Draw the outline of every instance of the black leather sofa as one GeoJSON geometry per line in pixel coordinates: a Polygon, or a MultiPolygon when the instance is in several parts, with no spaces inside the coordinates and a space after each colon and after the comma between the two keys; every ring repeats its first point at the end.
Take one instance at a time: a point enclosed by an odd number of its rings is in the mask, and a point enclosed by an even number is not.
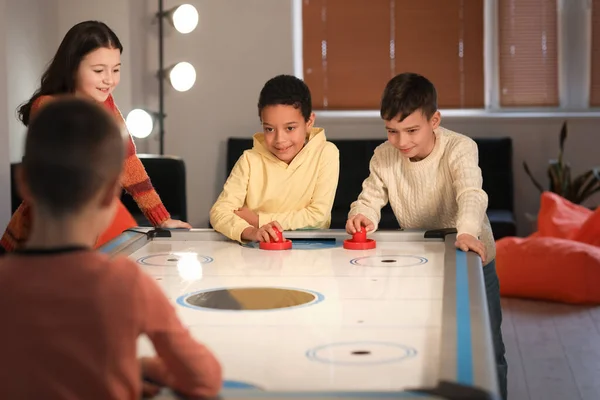
{"type": "MultiPolygon", "coordinates": [[[[512,140],[506,136],[497,138],[473,138],[479,147],[479,161],[483,177],[483,189],[487,192],[489,200],[487,213],[491,223],[495,238],[499,239],[506,236],[516,236],[516,224],[514,213],[512,155],[512,140]]],[[[344,229],[351,203],[356,199],[362,188],[362,183],[369,173],[369,163],[375,148],[386,140],[384,139],[328,139],[337,146],[340,152],[340,173],[338,186],[332,211],[332,219],[331,228],[338,229],[344,229]]],[[[253,139],[245,138],[229,138],[227,145],[227,176],[244,150],[251,148],[253,139]]],[[[391,230],[400,228],[389,204],[382,209],[379,229],[391,230]]]]}
{"type": "MultiPolygon", "coordinates": [[[[508,236],[516,236],[516,224],[514,214],[512,156],[512,140],[506,138],[474,138],[479,148],[479,160],[483,175],[483,187],[489,198],[487,213],[496,239],[508,236]]],[[[374,149],[386,139],[330,139],[340,150],[340,177],[332,212],[332,228],[344,229],[350,204],[356,199],[362,188],[362,182],[368,175],[368,168],[374,149]]],[[[187,221],[186,170],[184,161],[177,157],[141,154],[139,156],[149,175],[154,186],[173,218],[187,221]]],[[[229,138],[227,145],[226,171],[228,175],[242,152],[252,147],[252,138],[229,138]]],[[[149,224],[129,194],[123,193],[121,199],[141,226],[148,226],[149,224]]],[[[388,204],[382,211],[380,229],[398,229],[399,226],[388,204]]],[[[21,201],[16,191],[13,178],[12,183],[12,203],[13,211],[17,208],[21,201]]],[[[11,171],[13,175],[17,164],[11,164],[11,171]]]]}

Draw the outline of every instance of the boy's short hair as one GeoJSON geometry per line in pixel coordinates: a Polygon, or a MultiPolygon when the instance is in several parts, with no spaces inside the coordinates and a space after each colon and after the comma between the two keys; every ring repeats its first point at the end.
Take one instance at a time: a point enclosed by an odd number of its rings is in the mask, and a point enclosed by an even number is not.
{"type": "Polygon", "coordinates": [[[41,209],[58,217],[79,211],[84,206],[108,183],[117,179],[121,172],[125,157],[125,143],[123,134],[115,120],[106,110],[90,101],[70,97],[53,101],[43,106],[32,120],[27,133],[22,164],[24,178],[29,191],[35,202],[41,209]]]}
{"type": "Polygon", "coordinates": [[[386,86],[382,97],[380,114],[383,119],[388,121],[397,118],[401,121],[417,110],[421,110],[428,120],[432,117],[437,110],[437,93],[434,84],[423,76],[415,73],[402,73],[391,79],[386,86]]]}
{"type": "Polygon", "coordinates": [[[303,80],[291,75],[279,75],[266,82],[260,93],[258,104],[258,113],[260,118],[263,109],[268,106],[275,105],[290,105],[300,109],[302,115],[307,122],[312,112],[312,102],[310,90],[303,80]]]}

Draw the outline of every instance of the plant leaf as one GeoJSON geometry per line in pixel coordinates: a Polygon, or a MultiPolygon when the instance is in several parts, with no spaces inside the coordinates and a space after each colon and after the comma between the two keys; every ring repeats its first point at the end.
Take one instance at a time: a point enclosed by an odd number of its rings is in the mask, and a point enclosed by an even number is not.
{"type": "Polygon", "coordinates": [[[579,204],[586,190],[586,187],[590,185],[589,180],[594,179],[593,174],[591,170],[584,173],[577,177],[573,183],[573,189],[576,194],[577,199],[579,204]]]}
{"type": "Polygon", "coordinates": [[[543,192],[544,190],[542,186],[532,175],[526,162],[523,162],[523,166],[525,171],[532,181],[535,186],[537,187],[540,192],[543,192]]]}
{"type": "Polygon", "coordinates": [[[596,167],[589,171],[584,175],[589,178],[583,182],[579,191],[579,195],[578,196],[581,204],[584,201],[594,193],[600,189],[600,167],[596,167]]]}
{"type": "Polygon", "coordinates": [[[562,161],[564,150],[564,146],[567,136],[567,122],[565,121],[562,126],[560,134],[559,143],[559,157],[558,161],[562,166],[562,161]]]}
{"type": "Polygon", "coordinates": [[[600,184],[595,187],[596,188],[591,189],[585,193],[581,200],[581,201],[579,204],[583,203],[587,198],[591,197],[594,193],[599,192],[600,192],[600,184]]]}
{"type": "Polygon", "coordinates": [[[600,181],[600,167],[596,167],[586,172],[587,179],[583,182],[582,181],[582,186],[584,186],[584,190],[591,186],[595,183],[600,181]]]}
{"type": "Polygon", "coordinates": [[[570,167],[567,163],[562,170],[561,183],[561,189],[564,194],[565,194],[566,198],[572,201],[574,193],[572,193],[571,178],[571,172],[570,167]]]}
{"type": "Polygon", "coordinates": [[[565,180],[566,172],[565,168],[557,163],[556,160],[552,160],[548,168],[548,177],[550,181],[550,190],[564,197],[568,195],[565,189],[565,180]]]}
{"type": "Polygon", "coordinates": [[[590,170],[584,173],[583,173],[573,180],[572,185],[579,190],[585,183],[593,174],[593,170],[590,170]]]}

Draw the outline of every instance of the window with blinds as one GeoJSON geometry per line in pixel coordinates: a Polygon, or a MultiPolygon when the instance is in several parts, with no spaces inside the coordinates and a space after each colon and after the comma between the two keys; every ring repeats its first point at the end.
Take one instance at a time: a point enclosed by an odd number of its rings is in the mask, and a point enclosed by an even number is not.
{"type": "Polygon", "coordinates": [[[557,18],[557,0],[498,0],[499,92],[499,101],[501,107],[554,106],[559,106],[557,18]]]}
{"type": "Polygon", "coordinates": [[[589,103],[590,107],[595,107],[600,106],[600,0],[593,0],[591,4],[592,8],[592,29],[591,52],[591,75],[589,103]]]}
{"type": "Polygon", "coordinates": [[[303,76],[312,93],[314,109],[340,110],[379,109],[381,95],[386,84],[392,77],[401,72],[415,72],[424,75],[434,83],[438,91],[439,108],[483,108],[484,101],[484,0],[303,0],[303,76]]]}

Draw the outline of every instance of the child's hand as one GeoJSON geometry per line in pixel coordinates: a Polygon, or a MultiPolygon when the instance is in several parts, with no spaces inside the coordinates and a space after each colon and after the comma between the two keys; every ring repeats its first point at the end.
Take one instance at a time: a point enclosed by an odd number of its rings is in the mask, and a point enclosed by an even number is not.
{"type": "Polygon", "coordinates": [[[250,241],[265,242],[277,241],[277,235],[273,228],[274,226],[281,232],[283,232],[283,229],[277,221],[273,221],[266,224],[259,228],[251,227],[245,229],[242,234],[242,239],[250,241]]]}
{"type": "Polygon", "coordinates": [[[471,235],[467,234],[460,234],[457,238],[455,246],[463,251],[467,252],[467,251],[471,250],[480,255],[482,262],[485,262],[486,253],[484,244],[482,242],[471,235]]]}
{"type": "Polygon", "coordinates": [[[259,228],[257,234],[257,241],[262,241],[266,242],[277,241],[278,237],[273,227],[275,227],[281,232],[283,232],[283,229],[280,224],[276,221],[271,222],[266,224],[259,228]]]}
{"type": "Polygon", "coordinates": [[[174,229],[179,228],[188,229],[192,229],[192,226],[188,223],[179,220],[169,219],[161,223],[159,227],[167,229],[167,228],[174,229]]]}
{"type": "Polygon", "coordinates": [[[162,387],[155,384],[147,380],[143,380],[142,383],[142,394],[143,398],[150,398],[154,397],[161,391],[162,387]]]}
{"type": "Polygon", "coordinates": [[[141,371],[143,379],[142,384],[142,395],[147,398],[156,396],[167,382],[169,374],[161,360],[157,357],[143,357],[139,359],[141,366],[141,371]]]}
{"type": "Polygon", "coordinates": [[[236,214],[236,215],[243,219],[248,223],[256,228],[258,228],[259,220],[258,214],[257,214],[250,209],[246,207],[243,207],[233,212],[236,214]]]}
{"type": "Polygon", "coordinates": [[[358,214],[350,218],[349,218],[346,224],[346,232],[352,235],[358,231],[364,226],[367,232],[374,230],[374,223],[362,214],[358,214]]]}

